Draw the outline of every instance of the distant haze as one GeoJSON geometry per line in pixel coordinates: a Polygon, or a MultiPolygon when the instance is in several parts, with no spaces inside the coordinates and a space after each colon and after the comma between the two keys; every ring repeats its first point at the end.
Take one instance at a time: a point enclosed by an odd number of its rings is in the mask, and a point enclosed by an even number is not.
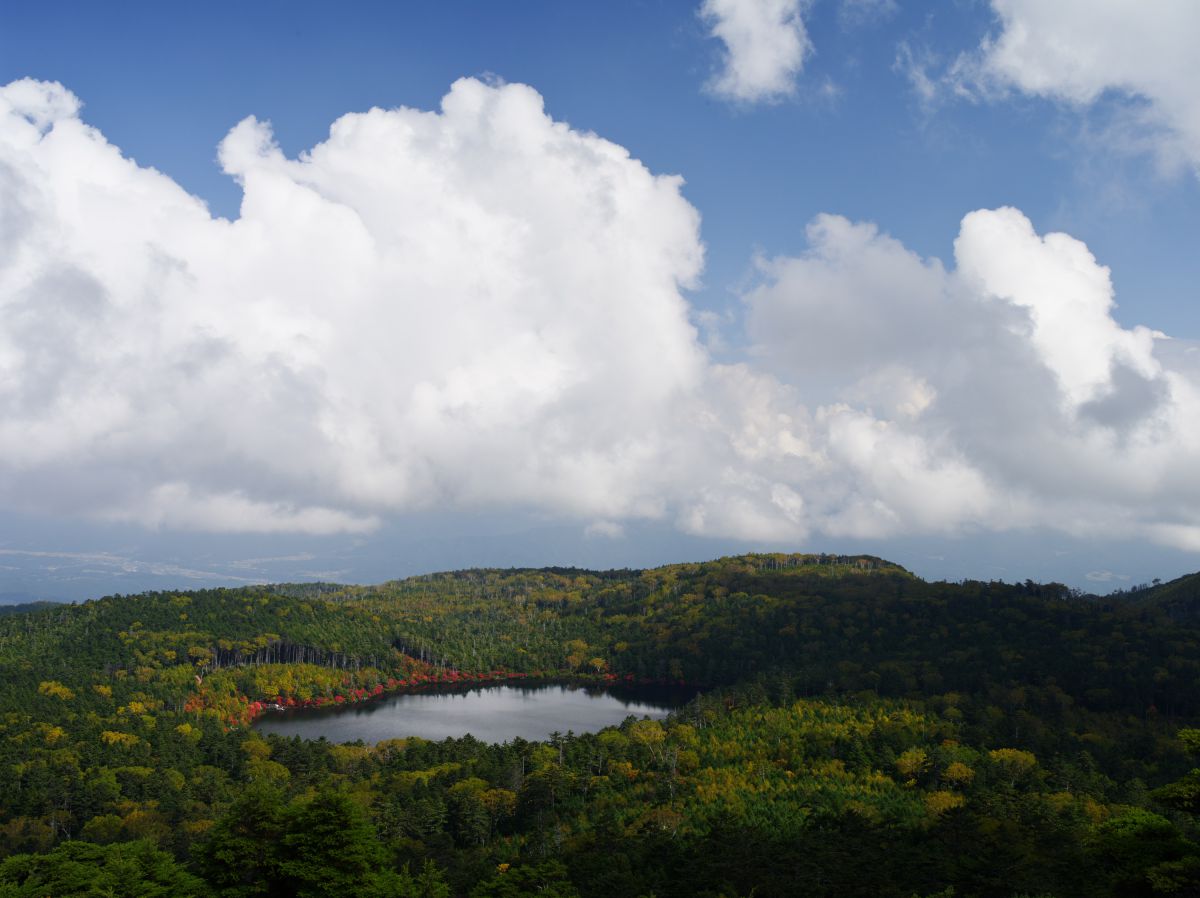
{"type": "Polygon", "coordinates": [[[574,566],[593,569],[641,568],[686,561],[701,561],[749,551],[819,551],[875,554],[901,564],[924,578],[1059,581],[1088,592],[1103,594],[1160,578],[1169,579],[1198,569],[1194,555],[1176,550],[1124,545],[1119,541],[1080,540],[1047,532],[996,535],[985,540],[920,538],[848,541],[798,546],[701,539],[649,524],[633,529],[617,540],[592,537],[546,522],[442,515],[397,522],[366,538],[314,537],[287,540],[292,555],[271,554],[280,548],[280,537],[147,533],[138,527],[73,527],[52,537],[29,524],[30,544],[56,546],[50,550],[0,549],[0,568],[4,573],[0,605],[46,598],[77,601],[118,593],[317,580],[369,584],[420,574],[474,567],[574,566]]]}

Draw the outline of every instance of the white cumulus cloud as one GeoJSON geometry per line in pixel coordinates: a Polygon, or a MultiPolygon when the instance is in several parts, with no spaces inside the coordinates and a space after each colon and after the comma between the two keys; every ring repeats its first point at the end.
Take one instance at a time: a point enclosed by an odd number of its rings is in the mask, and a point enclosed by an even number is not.
{"type": "Polygon", "coordinates": [[[749,103],[777,101],[795,92],[795,81],[813,48],[802,17],[805,4],[800,0],[704,0],[699,15],[709,25],[711,35],[724,43],[722,69],[708,82],[708,88],[716,95],[730,100],[749,103]]]}
{"type": "Polygon", "coordinates": [[[988,37],[976,52],[961,57],[951,75],[967,90],[1009,88],[1085,107],[1109,94],[1124,99],[1125,107],[1109,139],[1119,139],[1134,149],[1154,149],[1166,165],[1188,164],[1200,174],[1200,56],[1195,49],[1200,37],[1200,4],[1187,0],[991,0],[1000,32],[988,37]]]}
{"type": "Polygon", "coordinates": [[[1040,234],[1017,209],[978,210],[964,217],[951,265],[920,257],[873,225],[824,214],[810,223],[805,251],[764,261],[745,301],[744,362],[716,364],[691,324],[685,292],[703,270],[699,220],[677,177],[653,174],[621,147],[550,118],[531,87],[457,81],[436,111],[377,109],[338,118],[325,141],[292,159],[277,147],[268,124],[250,118],[235,126],[218,149],[221,166],[245,191],[237,219],[218,218],[164,174],[138,165],[82,120],[78,100],[59,84],[21,80],[0,90],[0,509],[220,532],[363,532],[401,512],[446,508],[538,512],[617,540],[634,519],[668,520],[687,533],[775,542],[1050,526],[1076,534],[1126,535],[1195,550],[1200,544],[1200,355],[1192,345],[1114,322],[1110,274],[1082,243],[1064,234],[1040,234]]]}
{"type": "Polygon", "coordinates": [[[371,526],[381,511],[455,503],[514,503],[601,516],[660,513],[661,498],[652,471],[666,466],[656,428],[704,377],[704,361],[681,292],[703,265],[697,213],[680,195],[680,178],[654,175],[620,147],[551,119],[530,87],[458,81],[436,112],[376,109],[336,120],[327,140],[293,160],[277,149],[268,124],[247,118],[222,142],[218,158],[245,191],[239,218],[226,222],[159,172],[137,166],[78,117],[79,102],[60,85],[24,80],[0,91],[0,183],[4,192],[0,277],[0,493],[8,504],[202,528],[353,530],[371,526]]]}
{"type": "MultiPolygon", "coordinates": [[[[1038,235],[1023,213],[1006,207],[967,214],[955,245],[955,269],[921,258],[871,225],[823,215],[810,225],[808,253],[763,262],[761,284],[747,294],[750,339],[758,362],[816,407],[809,441],[838,472],[823,489],[833,500],[815,505],[811,526],[826,532],[891,534],[916,530],[1029,527],[1044,523],[1076,534],[1131,534],[1180,547],[1195,546],[1200,535],[1200,484],[1191,472],[1200,469],[1200,380],[1162,336],[1143,328],[1125,329],[1112,319],[1113,291],[1109,275],[1082,243],[1064,234],[1038,235]]],[[[823,487],[811,483],[800,493],[820,496],[823,487]]]]}

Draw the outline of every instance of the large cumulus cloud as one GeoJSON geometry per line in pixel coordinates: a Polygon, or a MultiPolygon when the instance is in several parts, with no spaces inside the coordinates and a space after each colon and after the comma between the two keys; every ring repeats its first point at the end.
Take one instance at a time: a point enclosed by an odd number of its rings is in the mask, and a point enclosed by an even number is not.
{"type": "Polygon", "coordinates": [[[1049,525],[1076,533],[1121,533],[1200,550],[1198,355],[1144,328],[1124,329],[1113,320],[1109,272],[1069,235],[1039,235],[1016,209],[974,211],[964,219],[951,266],[918,257],[872,225],[823,215],[810,224],[805,252],[765,261],[745,299],[744,362],[719,365],[699,343],[685,295],[703,270],[698,216],[676,178],[653,174],[620,147],[549,118],[532,88],[461,80],[434,111],[376,109],[336,120],[326,141],[293,159],[280,152],[267,124],[247,118],[220,144],[219,163],[245,190],[237,220],[218,219],[165,175],[137,165],[82,121],[77,99],[60,85],[21,80],[0,92],[0,507],[187,529],[324,533],[367,530],[395,512],[445,507],[537,510],[619,539],[626,519],[663,519],[690,533],[771,541],[1049,525]]]}
{"type": "Polygon", "coordinates": [[[1005,528],[1047,525],[1084,535],[1136,535],[1183,547],[1200,548],[1200,484],[1191,472],[1200,469],[1200,412],[1194,366],[1176,361],[1193,354],[1145,328],[1123,329],[1110,317],[1114,299],[1108,270],[1095,260],[1084,244],[1062,233],[1039,236],[1019,210],[1004,208],[966,215],[954,247],[956,267],[948,272],[938,260],[923,260],[873,226],[822,215],[809,228],[809,252],[799,257],[769,260],[762,265],[763,283],[747,294],[749,330],[758,358],[783,382],[808,385],[827,426],[821,438],[839,461],[844,492],[818,527],[830,531],[902,533],[907,528],[1005,528]]]}
{"type": "Polygon", "coordinates": [[[318,530],[368,527],[380,511],[445,502],[513,502],[613,515],[658,512],[662,442],[652,435],[680,396],[694,392],[705,368],[679,287],[692,282],[703,264],[697,213],[680,195],[680,178],[654,176],[619,146],[549,119],[531,88],[456,82],[438,112],[377,109],[335,121],[328,140],[294,160],[281,154],[266,124],[247,118],[220,146],[220,164],[245,188],[240,217],[217,219],[164,175],[138,166],[80,120],[76,99],[59,85],[19,81],[0,93],[0,171],[4,171],[4,225],[0,261],[0,458],[7,502],[63,506],[111,516],[184,525],[318,530]]]}

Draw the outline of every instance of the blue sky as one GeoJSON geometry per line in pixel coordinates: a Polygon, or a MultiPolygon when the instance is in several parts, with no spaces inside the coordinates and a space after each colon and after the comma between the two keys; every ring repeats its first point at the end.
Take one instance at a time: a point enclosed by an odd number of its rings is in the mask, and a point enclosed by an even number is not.
{"type": "MultiPolygon", "coordinates": [[[[127,170],[103,177],[111,213],[26,202],[28,192],[81,190],[102,158],[85,137],[51,157],[48,139],[6,160],[21,180],[0,183],[0,199],[36,218],[45,258],[12,263],[4,294],[14,389],[0,393],[16,432],[48,440],[45,454],[0,446],[2,592],[70,596],[180,582],[332,575],[357,581],[475,563],[642,565],[759,547],[875,551],[931,576],[1042,577],[1102,590],[1199,567],[1192,393],[1200,275],[1200,113],[1189,95],[1197,73],[1170,55],[1199,25],[1187,2],[1067,4],[1050,13],[1022,0],[944,4],[824,0],[697,3],[254,4],[2,4],[0,82],[57,82],[84,105],[59,120],[84,121],[127,160],[127,170]],[[244,185],[270,167],[369,223],[376,245],[409,210],[347,193],[346,181],[436,170],[442,194],[507,222],[526,215],[527,193],[545,189],[529,231],[544,254],[489,258],[530,291],[466,302],[456,273],[471,261],[388,254],[349,317],[330,287],[286,309],[288,290],[249,262],[227,281],[218,273],[144,307],[146,234],[135,224],[178,200],[159,180],[132,209],[120,199],[151,167],[206,204],[212,216],[237,221],[244,185]],[[372,107],[436,111],[459,78],[477,79],[482,104],[501,104],[502,85],[529,85],[545,103],[538,144],[497,185],[487,171],[504,129],[477,135],[487,152],[448,161],[355,145],[334,169],[302,176],[287,163],[329,138],[331,122],[372,107]],[[587,208],[549,208],[575,187],[647,223],[628,274],[580,288],[573,274],[624,256],[618,234],[596,232],[606,256],[586,258],[589,231],[559,245],[552,222],[580,220],[587,208]],[[446,338],[444,324],[479,315],[486,323],[445,370],[407,369],[374,334],[385,322],[426,345],[446,338]],[[212,416],[264,373],[263,335],[281,340],[269,362],[296,382],[246,413],[262,434],[212,416]],[[720,77],[765,59],[779,33],[808,46],[765,92],[720,90],[720,77]],[[218,163],[218,146],[247,115],[267,123],[284,161],[218,163]],[[362,342],[362,371],[325,363],[289,341],[302,326],[333,334],[324,351],[362,342]],[[154,372],[167,350],[195,356],[213,386],[200,396],[154,372]],[[1063,231],[1110,271],[1116,308],[1101,284],[1063,281],[1081,262],[1046,234],[1063,231]],[[572,155],[577,180],[524,190],[512,174],[572,155]],[[453,405],[456,430],[407,420],[426,386],[453,405]],[[253,449],[283,431],[303,446],[282,473],[253,449]],[[80,318],[76,276],[120,314],[98,325],[80,318]],[[863,350],[862,319],[890,328],[905,351],[863,350]],[[635,172],[685,180],[648,201],[635,172]],[[757,28],[745,56],[721,37],[721,25],[757,28]],[[641,165],[596,162],[598,139],[620,146],[641,165]],[[66,236],[98,247],[71,258],[44,248],[66,236]],[[65,352],[62,378],[40,364],[32,345],[65,352]],[[527,417],[519,433],[490,419],[509,404],[527,417]],[[89,327],[115,349],[110,357],[76,345],[89,327]],[[601,360],[569,329],[585,317],[596,334],[601,360]],[[632,383],[649,397],[617,424],[632,383]],[[407,444],[386,422],[399,415],[422,440],[407,444]],[[489,333],[529,366],[485,352],[489,333]],[[195,348],[206,339],[230,348],[221,362],[195,348]],[[581,420],[608,421],[594,446],[581,420]],[[578,135],[555,147],[551,121],[578,135]],[[399,387],[373,394],[369,385],[393,377],[399,387]],[[1052,303],[1082,290],[1074,311],[1052,303]],[[116,395],[121,411],[90,415],[116,395]],[[652,330],[662,343],[629,344],[652,330]],[[987,216],[1007,206],[1022,218],[987,216]]],[[[217,229],[182,211],[178,233],[155,249],[189,272],[209,271],[217,229]]],[[[327,274],[362,263],[361,246],[335,247],[305,231],[327,274]]],[[[269,219],[262,258],[286,267],[286,218],[269,219]]],[[[46,92],[9,101],[17,128],[57,102],[46,92]]],[[[414,181],[394,196],[416,204],[426,189],[414,181]]],[[[480,265],[484,294],[501,273],[480,265]]]]}

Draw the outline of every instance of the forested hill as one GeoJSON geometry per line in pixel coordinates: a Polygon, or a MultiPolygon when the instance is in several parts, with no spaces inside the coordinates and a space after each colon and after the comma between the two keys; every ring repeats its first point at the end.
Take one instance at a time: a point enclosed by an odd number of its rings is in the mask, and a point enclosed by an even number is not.
{"type": "Polygon", "coordinates": [[[1155,606],[1177,618],[1200,622],[1200,572],[1178,578],[1165,583],[1156,583],[1152,585],[1140,587],[1119,595],[1125,600],[1147,606],[1155,606]]]}
{"type": "Polygon", "coordinates": [[[306,584],[117,596],[0,617],[0,774],[10,786],[0,797],[0,873],[0,897],[72,893],[61,877],[99,880],[101,868],[142,870],[147,890],[112,894],[641,895],[793,895],[799,883],[812,895],[1016,895],[1180,895],[1200,893],[1195,821],[1200,773],[1188,780],[1190,731],[1200,718],[1200,627],[1194,614],[1196,576],[1107,599],[1080,595],[1059,584],[931,583],[870,556],[750,555],[645,570],[488,569],[419,576],[372,587],[306,584]],[[628,723],[619,730],[538,745],[485,746],[467,738],[432,746],[417,739],[356,749],[261,738],[246,725],[269,704],[322,706],[373,700],[391,690],[518,677],[690,683],[704,694],[665,726],[628,723]]]}
{"type": "Polygon", "coordinates": [[[759,555],[636,571],[593,572],[573,569],[469,570],[415,577],[378,586],[293,585],[110,597],[76,606],[59,606],[0,623],[0,656],[10,686],[48,676],[76,677],[83,671],[171,671],[184,662],[206,669],[235,668],[252,662],[311,661],[323,666],[389,669],[406,655],[439,670],[598,673],[612,670],[641,679],[684,681],[703,686],[732,684],[762,672],[787,669],[803,694],[877,692],[881,695],[916,698],[953,690],[974,694],[1020,687],[1095,709],[1176,716],[1200,713],[1200,657],[1193,628],[1180,624],[1175,585],[1199,582],[1187,577],[1136,601],[1075,595],[1062,584],[928,583],[881,559],[862,556],[759,555]]]}
{"type": "Polygon", "coordinates": [[[20,614],[54,607],[60,603],[42,600],[34,601],[23,601],[12,604],[0,604],[0,616],[12,614],[20,614]]]}

